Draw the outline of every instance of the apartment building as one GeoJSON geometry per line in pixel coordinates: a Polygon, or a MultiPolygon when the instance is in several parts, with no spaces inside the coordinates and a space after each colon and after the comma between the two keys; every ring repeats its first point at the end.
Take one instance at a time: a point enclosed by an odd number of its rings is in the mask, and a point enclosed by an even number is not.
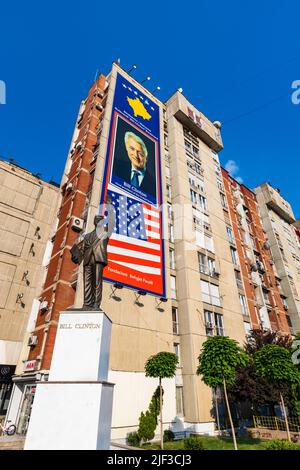
{"type": "MultiPolygon", "coordinates": [[[[59,191],[55,183],[48,183],[15,163],[0,160],[0,207],[1,233],[0,256],[0,284],[1,288],[0,305],[0,415],[6,414],[12,387],[12,380],[21,351],[34,298],[38,295],[43,284],[44,270],[46,266],[45,249],[48,253],[49,235],[56,215],[58,195],[59,191]]],[[[35,319],[32,315],[31,321],[34,325],[35,319]]]]}
{"type": "MultiPolygon", "coordinates": [[[[82,268],[71,262],[70,248],[85,233],[93,229],[93,216],[103,210],[102,204],[111,201],[117,212],[116,224],[109,243],[108,264],[105,273],[102,308],[112,321],[109,382],[115,383],[111,438],[124,440],[129,432],[136,430],[140,413],[146,410],[158,382],[145,376],[144,365],[150,356],[161,351],[172,351],[178,355],[179,363],[175,379],[164,379],[164,426],[176,430],[188,429],[193,432],[213,434],[215,423],[211,411],[214,402],[210,389],[204,385],[196,373],[201,346],[209,335],[227,335],[242,344],[249,328],[275,324],[277,320],[271,287],[278,302],[268,250],[265,245],[265,235],[257,220],[257,208],[254,194],[245,188],[237,187],[242,203],[250,209],[254,221],[246,235],[255,237],[256,249],[249,248],[253,265],[260,259],[266,274],[259,272],[257,282],[260,298],[254,298],[255,290],[249,267],[247,248],[243,251],[235,205],[227,202],[227,198],[233,198],[233,184],[228,175],[222,175],[218,154],[223,148],[220,123],[211,121],[191,104],[179,89],[164,104],[118,65],[114,63],[109,75],[100,75],[81,104],[67,160],[61,188],[61,199],[51,257],[46,278],[40,296],[44,303],[31,334],[36,338],[23,369],[16,378],[9,411],[10,419],[18,424],[19,431],[25,434],[36,384],[48,378],[59,314],[71,306],[81,307],[83,301],[82,268]],[[125,176],[128,139],[133,139],[135,147],[145,158],[149,172],[144,168],[138,177],[143,181],[147,174],[151,182],[144,190],[132,184],[133,176],[125,176]],[[234,259],[229,228],[238,242],[238,252],[234,259]],[[134,221],[136,207],[139,213],[134,231],[130,234],[126,223],[134,221]],[[137,231],[144,233],[144,238],[132,238],[137,231]],[[122,219],[122,212],[126,213],[127,221],[122,219]],[[270,293],[270,306],[266,300],[270,293]]],[[[281,328],[287,333],[284,311],[281,328]]],[[[278,317],[283,314],[279,304],[278,317]]],[[[245,212],[241,218],[244,227],[245,212]]]]}
{"type": "Polygon", "coordinates": [[[276,274],[277,283],[281,296],[283,306],[286,311],[291,331],[295,333],[300,330],[300,260],[299,239],[297,235],[297,224],[291,206],[282,196],[279,189],[275,189],[268,183],[263,183],[255,189],[263,226],[269,239],[271,253],[276,274]]]}
{"type": "Polygon", "coordinates": [[[274,266],[270,250],[271,246],[266,233],[262,226],[258,205],[255,193],[242,184],[238,183],[226,170],[222,169],[226,198],[220,188],[220,197],[224,205],[230,212],[231,225],[226,228],[231,247],[230,248],[233,261],[236,267],[235,272],[236,283],[242,308],[245,318],[245,326],[246,330],[262,328],[281,332],[283,334],[290,334],[290,319],[284,307],[284,299],[281,295],[280,280],[274,266]]]}

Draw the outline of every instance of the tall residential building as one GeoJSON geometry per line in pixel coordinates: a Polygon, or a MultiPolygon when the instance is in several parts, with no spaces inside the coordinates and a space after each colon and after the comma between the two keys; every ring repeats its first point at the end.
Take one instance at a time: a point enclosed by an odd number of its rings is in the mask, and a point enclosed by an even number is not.
{"type": "Polygon", "coordinates": [[[1,224],[0,263],[0,285],[1,289],[0,304],[0,415],[5,415],[8,406],[12,385],[12,379],[22,347],[23,340],[34,297],[38,295],[43,283],[43,274],[44,254],[57,209],[58,189],[55,183],[48,183],[42,180],[39,175],[35,175],[14,163],[0,160],[0,218],[1,224]]]}
{"type": "Polygon", "coordinates": [[[297,223],[294,227],[296,221],[291,206],[281,195],[279,189],[275,189],[269,183],[263,183],[255,189],[256,193],[263,225],[268,237],[270,243],[272,256],[276,273],[277,283],[281,296],[282,301],[292,332],[295,333],[300,330],[300,257],[299,240],[297,236],[297,223]]]}
{"type": "Polygon", "coordinates": [[[261,328],[279,331],[284,334],[290,334],[290,320],[285,309],[281,295],[278,275],[274,269],[274,263],[270,251],[270,243],[261,222],[258,205],[255,193],[242,184],[238,183],[226,170],[222,168],[226,196],[226,200],[220,189],[220,196],[225,206],[228,205],[232,227],[227,227],[228,238],[230,242],[232,259],[236,262],[235,274],[237,286],[242,307],[245,314],[245,326],[246,330],[261,328]]]}
{"type": "MultiPolygon", "coordinates": [[[[59,211],[53,248],[46,279],[39,297],[43,300],[32,335],[38,340],[32,346],[23,370],[16,378],[9,413],[10,419],[17,423],[19,431],[25,433],[37,381],[48,379],[59,314],[71,306],[80,307],[83,301],[82,268],[72,263],[69,250],[75,242],[92,229],[94,215],[102,211],[101,202],[111,202],[117,215],[113,232],[108,245],[108,265],[104,272],[105,280],[101,307],[112,321],[109,382],[115,383],[112,425],[112,439],[124,439],[129,432],[136,430],[140,413],[146,410],[158,381],[144,376],[144,364],[150,356],[161,351],[175,352],[179,359],[176,378],[164,380],[164,426],[174,429],[188,429],[194,432],[214,433],[214,419],[211,413],[214,397],[196,374],[201,345],[210,335],[228,335],[242,344],[249,326],[259,327],[260,321],[255,309],[256,301],[250,298],[255,289],[243,290],[237,281],[250,283],[249,273],[243,269],[237,276],[238,266],[246,261],[240,254],[233,258],[229,228],[233,231],[236,223],[226,201],[226,194],[230,197],[231,189],[225,190],[218,154],[223,148],[219,121],[212,122],[198,110],[177,90],[164,104],[114,63],[108,76],[100,75],[81,104],[61,186],[62,197],[59,211]]],[[[256,221],[257,211],[254,194],[245,188],[241,191],[256,221]]],[[[269,257],[259,244],[256,257],[263,256],[267,274],[271,276],[269,257]]],[[[260,244],[264,244],[264,236],[260,226],[249,231],[260,244]]],[[[259,276],[259,287],[265,281],[269,290],[271,281],[259,276]]],[[[256,253],[252,250],[251,255],[254,262],[256,253]]],[[[282,324],[283,332],[289,330],[282,324]]]]}

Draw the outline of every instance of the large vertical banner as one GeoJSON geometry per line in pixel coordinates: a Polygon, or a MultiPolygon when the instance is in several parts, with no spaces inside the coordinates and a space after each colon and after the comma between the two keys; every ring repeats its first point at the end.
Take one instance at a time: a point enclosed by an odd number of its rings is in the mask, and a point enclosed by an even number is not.
{"type": "Polygon", "coordinates": [[[160,208],[162,201],[161,174],[159,106],[145,95],[121,75],[117,74],[116,84],[111,119],[101,200],[101,204],[106,202],[113,205],[115,217],[115,226],[108,245],[108,265],[105,271],[105,279],[160,296],[165,297],[165,286],[162,215],[160,208]]]}

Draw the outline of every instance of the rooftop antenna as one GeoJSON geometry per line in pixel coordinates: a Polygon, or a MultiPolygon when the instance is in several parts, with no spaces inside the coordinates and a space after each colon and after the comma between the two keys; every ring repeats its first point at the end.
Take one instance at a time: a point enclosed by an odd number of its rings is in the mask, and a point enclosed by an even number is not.
{"type": "Polygon", "coordinates": [[[141,82],[142,85],[144,83],[151,80],[151,78],[152,77],[148,76],[142,81],[141,82]]]}

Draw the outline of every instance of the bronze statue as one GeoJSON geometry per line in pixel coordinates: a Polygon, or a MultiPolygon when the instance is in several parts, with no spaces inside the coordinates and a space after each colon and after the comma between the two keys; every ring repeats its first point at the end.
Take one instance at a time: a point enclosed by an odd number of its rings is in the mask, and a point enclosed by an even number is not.
{"type": "Polygon", "coordinates": [[[83,261],[84,273],[83,272],[84,282],[84,302],[81,310],[99,310],[101,305],[103,285],[103,272],[104,268],[107,264],[107,246],[109,239],[108,228],[104,224],[104,217],[98,214],[94,219],[95,228],[92,232],[88,233],[84,236],[83,240],[73,246],[70,251],[72,260],[74,263],[79,264],[83,261]]]}

